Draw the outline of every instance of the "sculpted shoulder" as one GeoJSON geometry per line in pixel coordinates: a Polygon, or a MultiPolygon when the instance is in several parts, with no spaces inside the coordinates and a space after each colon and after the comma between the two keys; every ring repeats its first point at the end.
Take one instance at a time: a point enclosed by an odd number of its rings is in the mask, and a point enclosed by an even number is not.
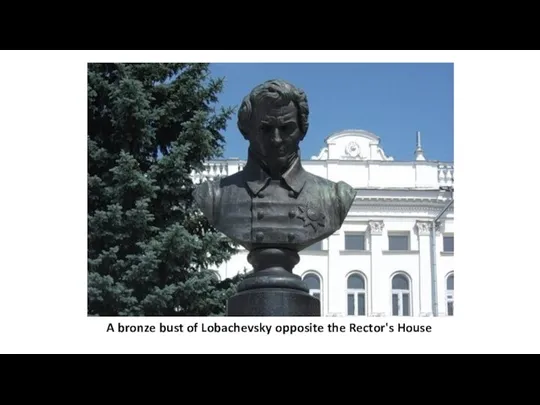
{"type": "Polygon", "coordinates": [[[214,180],[212,181],[206,181],[196,186],[193,192],[193,197],[195,202],[197,206],[209,220],[212,224],[215,220],[215,212],[216,202],[219,200],[220,190],[219,180],[214,180]]]}
{"type": "Polygon", "coordinates": [[[323,210],[328,222],[328,226],[327,230],[332,233],[341,227],[351,207],[356,195],[356,190],[348,184],[342,181],[335,182],[322,177],[311,174],[307,177],[306,194],[305,198],[310,198],[312,206],[316,206],[319,209],[323,210]]]}
{"type": "Polygon", "coordinates": [[[321,189],[327,190],[331,192],[333,189],[335,183],[323,177],[314,174],[306,171],[305,175],[307,184],[311,187],[317,187],[321,189]]]}
{"type": "Polygon", "coordinates": [[[225,192],[233,186],[240,187],[242,183],[242,178],[241,171],[232,175],[212,181],[206,181],[196,186],[193,192],[193,196],[196,204],[198,207],[213,225],[217,220],[217,214],[220,202],[225,192]]]}
{"type": "Polygon", "coordinates": [[[345,219],[353,203],[357,193],[355,189],[351,186],[343,181],[338,181],[340,182],[335,183],[335,190],[337,198],[339,205],[340,219],[341,224],[345,219]]]}
{"type": "Polygon", "coordinates": [[[329,200],[336,203],[337,213],[339,217],[338,220],[340,224],[343,222],[347,215],[357,194],[356,190],[348,184],[342,181],[334,182],[325,178],[311,174],[309,174],[310,182],[317,187],[321,189],[329,200]]]}
{"type": "Polygon", "coordinates": [[[244,183],[244,175],[243,171],[239,171],[239,172],[233,174],[225,177],[223,177],[218,181],[217,186],[219,189],[223,189],[224,190],[232,187],[233,188],[239,188],[243,187],[244,183]]]}

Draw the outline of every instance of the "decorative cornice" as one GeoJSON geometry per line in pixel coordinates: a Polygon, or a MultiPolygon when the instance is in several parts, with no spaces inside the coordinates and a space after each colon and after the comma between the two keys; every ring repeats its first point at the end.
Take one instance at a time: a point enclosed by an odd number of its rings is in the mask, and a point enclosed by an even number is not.
{"type": "Polygon", "coordinates": [[[422,197],[398,196],[375,196],[371,197],[363,196],[359,196],[355,198],[355,203],[368,203],[379,202],[383,203],[394,202],[410,203],[412,204],[420,202],[423,203],[429,203],[433,204],[444,205],[448,200],[444,200],[428,196],[422,197]]]}
{"type": "Polygon", "coordinates": [[[370,233],[373,235],[381,235],[383,231],[384,225],[384,221],[380,220],[374,221],[375,220],[370,220],[369,223],[370,233]]]}
{"type": "MultiPolygon", "coordinates": [[[[400,199],[387,199],[385,200],[355,200],[351,208],[365,209],[368,208],[372,209],[374,208],[378,209],[385,208],[391,209],[395,208],[416,209],[435,209],[440,211],[447,205],[443,202],[438,202],[435,200],[413,200],[415,201],[400,199]]],[[[453,206],[447,211],[453,212],[453,206]]]]}
{"type": "Polygon", "coordinates": [[[376,195],[368,195],[362,194],[362,191],[358,191],[354,202],[355,204],[392,203],[417,204],[419,203],[445,206],[451,199],[441,197],[438,191],[417,189],[413,190],[395,190],[387,189],[385,190],[370,190],[370,193],[376,195]]]}
{"type": "MultiPolygon", "coordinates": [[[[349,216],[362,216],[369,214],[372,216],[379,216],[374,213],[380,213],[381,216],[390,213],[395,213],[416,215],[420,214],[434,217],[441,212],[441,205],[432,205],[419,204],[415,205],[401,204],[392,205],[374,204],[369,205],[354,205],[349,212],[349,216]]],[[[453,217],[453,210],[449,209],[446,214],[445,217],[449,214],[453,217]]]]}
{"type": "MultiPolygon", "coordinates": [[[[440,212],[447,204],[449,200],[425,197],[395,197],[389,196],[387,197],[356,197],[351,208],[353,211],[358,209],[363,210],[369,209],[370,210],[376,209],[377,210],[383,209],[384,210],[435,210],[440,212]]],[[[448,210],[448,212],[453,212],[454,208],[452,205],[448,210]]]]}

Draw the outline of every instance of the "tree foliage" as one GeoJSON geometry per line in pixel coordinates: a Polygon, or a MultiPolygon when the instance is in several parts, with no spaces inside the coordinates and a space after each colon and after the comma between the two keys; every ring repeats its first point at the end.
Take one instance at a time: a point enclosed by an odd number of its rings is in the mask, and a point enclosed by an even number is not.
{"type": "Polygon", "coordinates": [[[97,64],[88,65],[88,314],[101,316],[218,315],[223,313],[226,300],[234,292],[240,276],[220,282],[212,270],[237,251],[229,239],[211,227],[205,217],[194,207],[192,197],[193,184],[190,176],[193,170],[201,170],[205,161],[222,156],[224,141],[222,133],[235,110],[231,107],[215,108],[223,88],[223,79],[211,78],[208,64],[97,64]]]}

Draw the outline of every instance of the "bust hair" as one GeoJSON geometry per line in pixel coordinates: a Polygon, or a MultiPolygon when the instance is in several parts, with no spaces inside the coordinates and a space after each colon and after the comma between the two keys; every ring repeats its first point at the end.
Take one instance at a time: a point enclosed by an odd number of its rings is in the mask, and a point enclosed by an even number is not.
{"type": "Polygon", "coordinates": [[[263,100],[271,99],[273,103],[280,105],[285,105],[292,101],[298,110],[298,122],[301,131],[304,137],[308,130],[309,124],[308,120],[309,114],[309,109],[307,97],[304,91],[294,86],[285,80],[273,79],[265,82],[255,87],[243,100],[239,109],[237,125],[245,139],[249,139],[248,134],[253,111],[263,100]]]}

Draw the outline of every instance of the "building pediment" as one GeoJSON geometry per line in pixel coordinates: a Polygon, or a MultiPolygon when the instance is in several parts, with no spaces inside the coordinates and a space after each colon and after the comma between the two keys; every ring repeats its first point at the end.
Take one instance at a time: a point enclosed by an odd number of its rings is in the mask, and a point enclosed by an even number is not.
{"type": "Polygon", "coordinates": [[[325,139],[325,147],[322,148],[318,156],[312,156],[312,160],[376,160],[391,161],[394,157],[387,157],[380,145],[380,138],[374,134],[364,130],[358,130],[353,129],[349,130],[345,130],[334,133],[325,139]]]}

